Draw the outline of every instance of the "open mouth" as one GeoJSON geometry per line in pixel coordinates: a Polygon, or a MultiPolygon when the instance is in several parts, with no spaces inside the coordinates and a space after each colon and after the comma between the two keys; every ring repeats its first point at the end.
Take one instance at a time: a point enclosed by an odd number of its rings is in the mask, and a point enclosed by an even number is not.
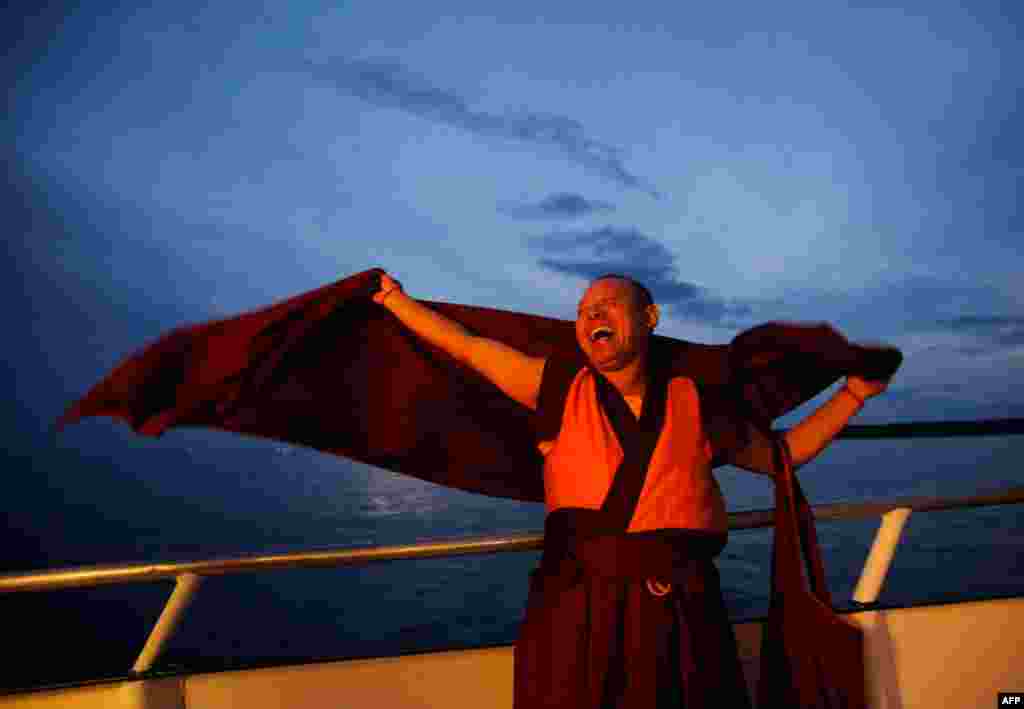
{"type": "Polygon", "coordinates": [[[614,333],[608,326],[599,326],[590,333],[590,339],[592,343],[602,342],[611,339],[614,333]]]}

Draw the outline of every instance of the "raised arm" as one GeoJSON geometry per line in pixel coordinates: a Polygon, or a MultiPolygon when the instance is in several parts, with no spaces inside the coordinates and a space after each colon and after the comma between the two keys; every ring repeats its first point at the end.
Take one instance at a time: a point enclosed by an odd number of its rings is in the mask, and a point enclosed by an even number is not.
{"type": "MultiPolygon", "coordinates": [[[[866,400],[883,392],[888,387],[888,381],[872,381],[854,376],[849,376],[845,387],[837,391],[830,400],[824,403],[785,433],[785,439],[792,455],[794,469],[798,469],[818,455],[862,408],[866,400]]],[[[748,422],[745,429],[747,443],[743,449],[728,450],[720,462],[737,466],[746,470],[771,476],[775,474],[774,448],[771,434],[748,422]]]]}
{"type": "Polygon", "coordinates": [[[545,359],[532,357],[492,339],[477,336],[458,323],[432,310],[406,295],[398,282],[385,273],[381,277],[381,290],[373,296],[373,300],[389,310],[407,327],[417,335],[481,374],[512,399],[536,411],[545,359]]]}
{"type": "Polygon", "coordinates": [[[846,385],[835,393],[832,398],[806,417],[787,432],[786,437],[795,466],[800,466],[817,456],[862,408],[866,400],[883,392],[888,387],[888,381],[872,381],[851,375],[847,380],[846,385]]]}

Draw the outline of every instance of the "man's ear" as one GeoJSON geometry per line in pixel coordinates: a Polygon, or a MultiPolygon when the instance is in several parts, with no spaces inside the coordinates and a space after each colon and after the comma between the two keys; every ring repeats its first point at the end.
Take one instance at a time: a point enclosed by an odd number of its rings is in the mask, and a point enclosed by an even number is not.
{"type": "Polygon", "coordinates": [[[659,320],[660,312],[657,304],[648,305],[645,310],[648,317],[650,330],[653,332],[659,320]]]}

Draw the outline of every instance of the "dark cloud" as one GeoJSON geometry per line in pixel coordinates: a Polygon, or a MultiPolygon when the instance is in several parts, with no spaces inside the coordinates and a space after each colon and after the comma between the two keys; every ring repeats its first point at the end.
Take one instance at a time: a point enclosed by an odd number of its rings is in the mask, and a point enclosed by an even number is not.
{"type": "Polygon", "coordinates": [[[554,232],[528,239],[528,244],[544,255],[537,261],[540,266],[549,270],[589,280],[609,272],[620,273],[633,277],[648,287],[660,305],[674,309],[686,316],[713,323],[721,323],[728,317],[748,314],[749,309],[726,303],[712,296],[695,284],[679,279],[673,256],[665,246],[636,230],[611,227],[597,229],[554,232]]]}
{"type": "Polygon", "coordinates": [[[829,290],[809,287],[789,291],[773,299],[750,303],[768,320],[825,320],[838,326],[851,338],[871,338],[883,333],[901,332],[923,334],[939,331],[950,332],[957,328],[964,335],[965,323],[958,326],[953,323],[964,313],[1013,313],[1017,308],[1014,298],[992,284],[966,278],[950,279],[946,278],[910,276],[860,288],[845,290],[829,290]]]}
{"type": "Polygon", "coordinates": [[[565,192],[552,194],[537,203],[531,204],[507,205],[499,207],[499,212],[513,217],[526,219],[541,218],[577,218],[596,213],[603,213],[613,211],[615,206],[606,202],[587,199],[579,194],[565,192]]]}
{"type": "Polygon", "coordinates": [[[627,170],[624,164],[621,149],[588,137],[581,123],[568,117],[538,112],[490,113],[471,108],[463,98],[454,92],[434,86],[428,80],[411,72],[399,62],[378,60],[336,59],[323,64],[310,64],[315,75],[368,102],[378,105],[397,108],[427,119],[455,126],[478,135],[518,140],[523,142],[554,147],[560,150],[573,161],[625,187],[641,190],[655,197],[660,196],[651,184],[627,170]]]}
{"type": "Polygon", "coordinates": [[[949,320],[940,321],[936,323],[941,327],[959,333],[972,335],[981,340],[984,344],[970,347],[970,354],[988,353],[996,350],[1024,345],[1024,317],[996,316],[965,316],[949,320]]]}

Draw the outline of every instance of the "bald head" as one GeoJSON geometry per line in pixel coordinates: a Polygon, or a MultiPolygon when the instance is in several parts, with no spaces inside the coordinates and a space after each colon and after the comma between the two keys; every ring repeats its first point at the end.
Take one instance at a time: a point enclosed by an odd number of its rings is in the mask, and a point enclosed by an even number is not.
{"type": "Polygon", "coordinates": [[[654,299],[649,289],[636,279],[626,275],[614,273],[608,273],[600,276],[592,280],[591,285],[599,281],[607,279],[615,279],[627,283],[631,288],[633,292],[636,305],[641,309],[645,308],[650,305],[654,304],[654,299]]]}
{"type": "Polygon", "coordinates": [[[649,291],[633,279],[615,274],[609,274],[593,280],[580,300],[576,322],[576,333],[578,343],[593,365],[602,371],[617,372],[646,356],[650,335],[658,321],[658,307],[651,302],[649,291]]]}

